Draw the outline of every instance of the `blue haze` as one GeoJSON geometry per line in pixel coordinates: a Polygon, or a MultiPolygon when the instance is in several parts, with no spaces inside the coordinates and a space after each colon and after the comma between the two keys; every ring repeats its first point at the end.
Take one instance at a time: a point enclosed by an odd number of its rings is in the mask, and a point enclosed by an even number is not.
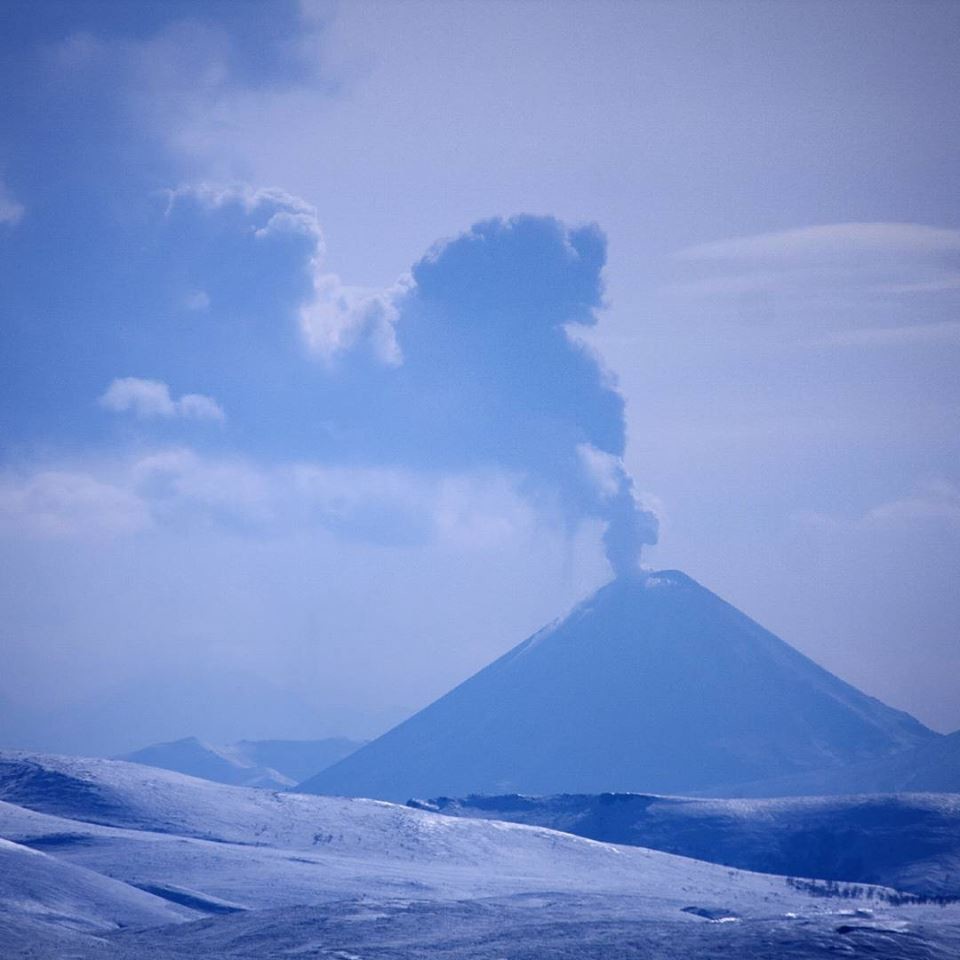
{"type": "Polygon", "coordinates": [[[960,144],[959,12],[955,3],[304,4],[13,2],[0,41],[0,609],[0,721],[12,745],[118,752],[154,739],[372,735],[432,699],[597,588],[643,544],[645,563],[683,568],[838,675],[942,731],[960,726],[957,568],[960,551],[960,209],[952,172],[960,144]],[[120,378],[142,380],[114,404],[102,400],[120,378]],[[261,726],[248,730],[251,703],[261,704],[261,726]]]}

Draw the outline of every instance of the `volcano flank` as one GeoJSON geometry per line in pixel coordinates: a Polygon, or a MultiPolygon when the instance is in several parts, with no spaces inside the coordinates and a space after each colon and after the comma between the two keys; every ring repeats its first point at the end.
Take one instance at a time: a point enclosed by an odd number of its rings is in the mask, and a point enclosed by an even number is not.
{"type": "Polygon", "coordinates": [[[531,794],[629,792],[735,794],[736,785],[833,768],[911,748],[937,736],[907,714],[891,708],[843,682],[680,571],[665,571],[620,577],[604,587],[557,623],[547,626],[405,722],[300,786],[301,791],[389,799],[517,792],[531,794]]]}

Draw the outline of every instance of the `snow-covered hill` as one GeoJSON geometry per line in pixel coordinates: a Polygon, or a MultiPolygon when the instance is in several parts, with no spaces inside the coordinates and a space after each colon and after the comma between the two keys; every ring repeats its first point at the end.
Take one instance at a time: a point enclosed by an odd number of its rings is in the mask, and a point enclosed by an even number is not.
{"type": "MultiPolygon", "coordinates": [[[[4,753],[0,756],[0,835],[56,853],[63,858],[140,884],[174,882],[195,869],[190,862],[176,866],[176,851],[194,850],[187,860],[200,859],[198,877],[213,860],[225,860],[228,872],[243,874],[258,857],[266,864],[257,870],[276,870],[279,857],[295,882],[301,867],[323,864],[325,877],[315,879],[316,889],[332,896],[343,888],[339,874],[355,876],[381,872],[394,888],[397,882],[422,891],[455,889],[496,895],[543,888],[636,891],[648,880],[688,883],[694,875],[722,899],[729,885],[729,871],[656,852],[604,844],[543,828],[493,821],[461,820],[374,800],[333,798],[231,787],[124,762],[4,753]]],[[[205,892],[243,904],[242,882],[216,877],[205,892]]],[[[255,898],[282,896],[282,882],[275,880],[273,890],[254,893],[255,898]]],[[[768,886],[768,879],[745,874],[741,883],[768,886]]]]}
{"type": "Polygon", "coordinates": [[[411,806],[461,817],[481,817],[545,826],[602,841],[636,845],[766,873],[881,884],[928,896],[960,897],[960,794],[918,794],[742,800],[692,799],[633,794],[471,797],[460,800],[411,801],[411,806]]]}
{"type": "Polygon", "coordinates": [[[682,573],[671,571],[616,579],[557,624],[547,627],[410,719],[299,787],[303,791],[398,800],[439,795],[629,791],[685,793],[839,766],[909,748],[938,737],[908,715],[888,707],[833,676],[682,573]]]}
{"type": "Polygon", "coordinates": [[[836,955],[862,942],[894,942],[909,950],[892,956],[945,957],[959,942],[960,909],[901,903],[892,891],[863,886],[841,890],[742,871],[646,849],[598,842],[539,827],[485,820],[459,819],[376,801],[339,799],[233,787],[124,762],[6,753],[0,755],[0,833],[11,857],[36,859],[40,875],[26,900],[17,881],[20,860],[5,870],[8,882],[0,886],[0,953],[5,959],[61,957],[106,960],[254,957],[264,960],[286,956],[428,958],[564,957],[649,956],[652,943],[661,958],[711,956],[730,947],[739,957],[836,955]],[[54,915],[90,917],[92,930],[43,919],[54,915]],[[114,932],[102,927],[117,922],[137,925],[114,932]]]}
{"type": "Polygon", "coordinates": [[[0,910],[49,925],[88,931],[116,929],[125,926],[159,925],[196,917],[195,913],[172,904],[168,901],[31,848],[0,838],[0,910]]]}
{"type": "Polygon", "coordinates": [[[70,945],[79,935],[104,933],[126,927],[153,927],[181,922],[199,915],[124,883],[5,839],[0,839],[0,956],[11,956],[17,951],[39,950],[38,956],[66,956],[70,945]]]}

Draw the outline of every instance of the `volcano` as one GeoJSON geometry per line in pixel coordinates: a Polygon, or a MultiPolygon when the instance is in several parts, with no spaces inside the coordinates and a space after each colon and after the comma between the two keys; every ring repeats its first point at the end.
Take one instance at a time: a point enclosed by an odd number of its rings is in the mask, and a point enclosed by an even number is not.
{"type": "Polygon", "coordinates": [[[618,577],[557,622],[547,626],[429,706],[348,757],[300,785],[299,791],[402,801],[410,798],[514,793],[537,794],[619,792],[736,794],[736,785],[834,768],[908,749],[938,736],[907,714],[891,708],[832,675],[679,570],[618,577]]]}

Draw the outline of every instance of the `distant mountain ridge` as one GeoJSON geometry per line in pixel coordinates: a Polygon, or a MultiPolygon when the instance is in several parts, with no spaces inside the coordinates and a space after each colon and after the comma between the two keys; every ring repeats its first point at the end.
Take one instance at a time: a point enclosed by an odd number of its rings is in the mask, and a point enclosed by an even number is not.
{"type": "Polygon", "coordinates": [[[911,749],[939,737],[909,715],[891,708],[837,678],[681,572],[663,571],[616,579],[573,610],[565,619],[538,632],[434,703],[353,754],[299,786],[301,791],[405,801],[411,797],[515,792],[534,794],[623,792],[696,793],[843,766],[911,749]]]}
{"type": "Polygon", "coordinates": [[[193,737],[151,745],[140,750],[119,756],[115,759],[156,767],[229,785],[279,789],[292,787],[303,778],[336,762],[362,746],[362,742],[341,738],[302,741],[288,740],[240,741],[224,746],[215,746],[193,737]]]}

